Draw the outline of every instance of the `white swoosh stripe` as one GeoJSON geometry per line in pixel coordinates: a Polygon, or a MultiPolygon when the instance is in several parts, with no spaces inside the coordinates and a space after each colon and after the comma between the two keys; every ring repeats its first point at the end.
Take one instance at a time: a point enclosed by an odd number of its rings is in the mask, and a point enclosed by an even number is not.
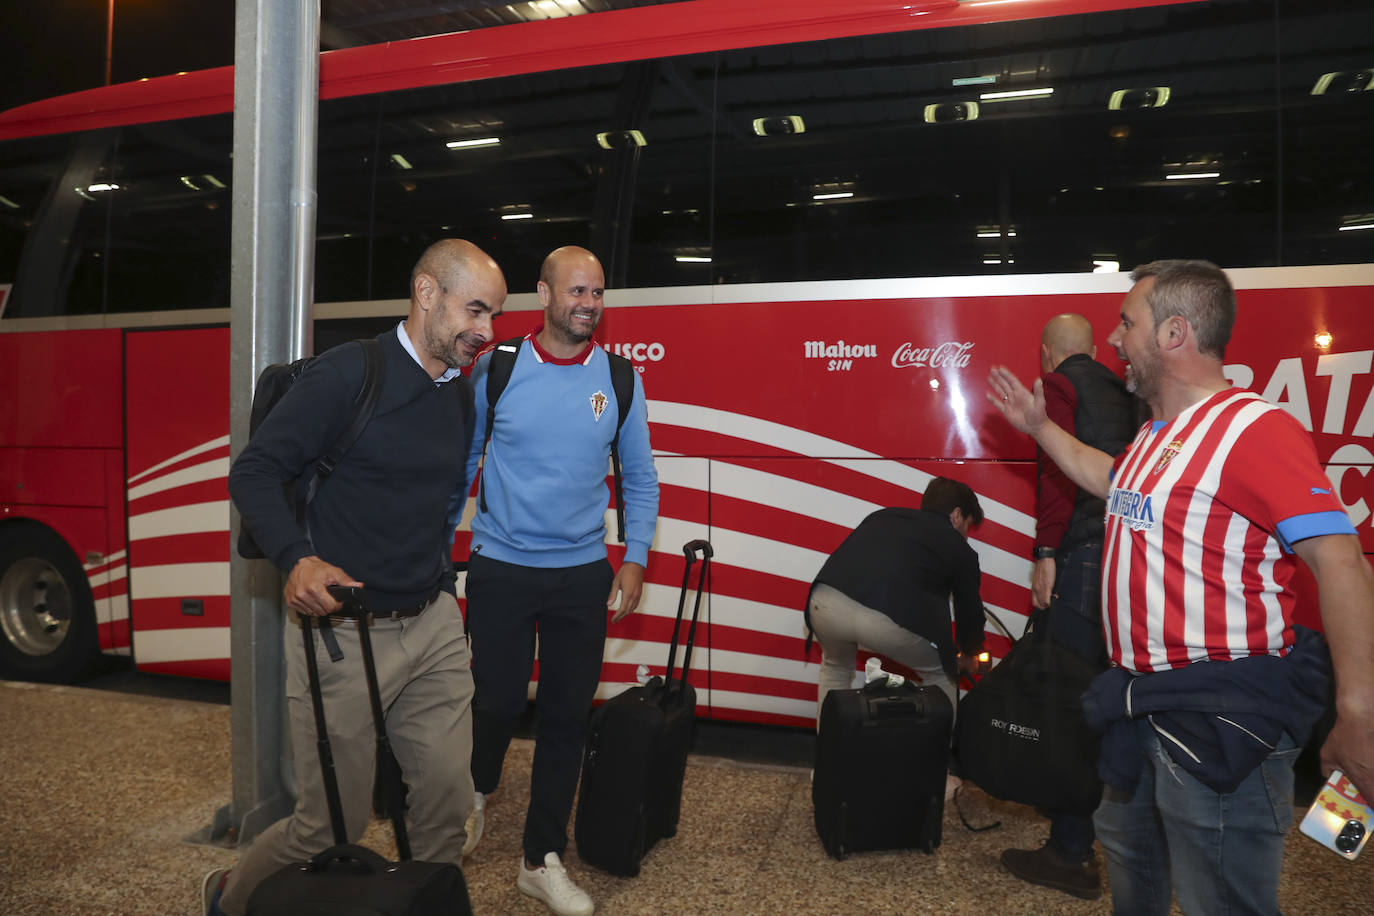
{"type": "Polygon", "coordinates": [[[138,662],[142,664],[176,662],[196,660],[228,658],[230,653],[230,627],[204,627],[192,629],[139,630],[136,637],[138,662]]]}
{"type": "MultiPolygon", "coordinates": [[[[648,399],[646,403],[652,423],[717,433],[817,458],[903,487],[914,492],[923,492],[933,475],[842,442],[763,419],[703,406],[648,399]]],[[[1034,519],[1027,514],[997,501],[982,500],[985,516],[1007,527],[1028,534],[1034,531],[1034,519]]]]}
{"type": "MultiPolygon", "coordinates": [[[[133,570],[131,578],[131,597],[134,601],[155,598],[195,596],[226,596],[230,595],[229,582],[229,561],[214,563],[193,563],[138,567],[133,570]]],[[[201,657],[221,657],[217,656],[196,656],[201,657]]],[[[174,632],[191,632],[179,630],[174,632]]]]}
{"type": "Polygon", "coordinates": [[[156,473],[158,471],[195,455],[219,448],[229,446],[229,435],[203,443],[180,453],[130,477],[127,482],[131,484],[140,479],[156,473]]]}
{"type": "Polygon", "coordinates": [[[128,499],[132,501],[156,493],[208,480],[226,479],[229,469],[229,460],[226,456],[184,468],[128,488],[128,499]]]}
{"type": "Polygon", "coordinates": [[[129,516],[129,538],[131,542],[152,538],[204,532],[229,532],[229,500],[214,502],[175,507],[129,516]]]}

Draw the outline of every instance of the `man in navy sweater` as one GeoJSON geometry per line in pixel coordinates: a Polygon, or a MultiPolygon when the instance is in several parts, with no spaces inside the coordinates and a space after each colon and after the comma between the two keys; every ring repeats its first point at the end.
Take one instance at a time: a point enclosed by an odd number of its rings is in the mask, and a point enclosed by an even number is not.
{"type": "Polygon", "coordinates": [[[378,337],[383,355],[383,385],[373,418],[308,505],[306,528],[299,525],[282,489],[336,441],[352,421],[366,366],[362,348],[348,343],[322,354],[278,402],[234,463],[229,475],[229,493],[265,555],[286,575],[286,688],[298,795],[294,813],[263,831],[227,876],[213,871],[204,881],[206,912],[241,916],[256,884],[285,865],[308,858],[333,844],[333,838],[316,748],[304,653],[298,626],[321,626],[321,653],[321,679],[344,818],[350,843],[359,840],[370,818],[376,749],[356,624],[344,619],[316,622],[342,608],[326,591],[331,584],[358,587],[376,620],[371,635],[390,742],[408,784],[408,828],[415,859],[460,863],[473,794],[470,775],[472,679],[468,647],[456,598],[445,514],[449,494],[460,488],[473,424],[471,390],[459,372],[492,337],[491,318],[499,313],[507,293],[503,275],[493,259],[467,241],[448,239],[430,246],[412,271],[409,317],[378,337]]]}
{"type": "MultiPolygon", "coordinates": [[[[554,250],[543,263],[537,288],[546,323],[522,341],[508,382],[499,400],[479,484],[484,497],[472,522],[473,539],[467,583],[468,621],[473,640],[473,671],[476,683],[472,772],[477,793],[469,845],[480,836],[487,794],[496,789],[516,719],[525,708],[537,634],[539,647],[538,729],[517,887],[562,915],[593,913],[593,901],[567,877],[561,858],[579,774],[588,713],[599,682],[609,607],[617,622],[637,608],[657,517],[658,485],[650,447],[643,386],[636,374],[631,407],[620,434],[627,549],[618,573],[613,571],[606,552],[607,468],[618,415],[607,354],[592,338],[603,311],[604,275],[598,259],[584,248],[567,247],[554,250]]],[[[467,464],[467,480],[471,480],[482,457],[486,421],[489,354],[478,359],[473,371],[477,423],[467,464]]]]}

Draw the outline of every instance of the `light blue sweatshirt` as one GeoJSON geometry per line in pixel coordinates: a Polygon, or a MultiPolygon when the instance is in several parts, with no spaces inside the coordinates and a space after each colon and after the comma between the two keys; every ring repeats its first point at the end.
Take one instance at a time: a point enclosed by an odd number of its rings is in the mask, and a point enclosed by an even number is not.
{"type": "MultiPolygon", "coordinates": [[[[472,524],[472,553],[515,564],[545,568],[569,567],[605,559],[606,513],[611,496],[608,484],[610,444],[615,435],[618,411],[606,352],[594,343],[574,360],[556,360],[533,345],[532,335],[523,341],[511,375],[497,406],[493,431],[478,487],[485,487],[486,512],[479,503],[472,524]]],[[[658,483],[650,446],[644,388],[636,373],[633,401],[619,438],[626,520],[626,561],[645,564],[657,521],[658,483]]],[[[471,376],[475,397],[476,423],[465,476],[471,482],[481,459],[487,416],[486,379],[491,353],[478,358],[471,376]]]]}

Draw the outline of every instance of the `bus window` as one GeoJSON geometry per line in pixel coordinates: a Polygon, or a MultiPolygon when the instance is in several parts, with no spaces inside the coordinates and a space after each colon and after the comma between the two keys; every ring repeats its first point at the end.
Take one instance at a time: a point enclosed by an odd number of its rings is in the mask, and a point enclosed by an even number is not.
{"type": "MultiPolygon", "coordinates": [[[[15,282],[24,245],[34,226],[38,212],[53,183],[70,144],[68,138],[37,138],[7,143],[5,149],[4,164],[0,168],[0,287],[7,288],[15,282]]],[[[0,298],[0,316],[17,314],[17,308],[0,298]]]]}
{"type": "Polygon", "coordinates": [[[1374,177],[1368,167],[1368,151],[1374,147],[1374,26],[1374,7],[1368,4],[1334,6],[1326,5],[1285,23],[1281,65],[1283,102],[1284,143],[1282,255],[1287,264],[1362,263],[1374,261],[1374,177]]]}
{"type": "Polygon", "coordinates": [[[229,274],[232,124],[229,114],[208,117],[125,127],[121,134],[109,183],[117,186],[105,194],[109,203],[109,249],[106,279],[108,312],[135,312],[229,307],[229,274]]]}

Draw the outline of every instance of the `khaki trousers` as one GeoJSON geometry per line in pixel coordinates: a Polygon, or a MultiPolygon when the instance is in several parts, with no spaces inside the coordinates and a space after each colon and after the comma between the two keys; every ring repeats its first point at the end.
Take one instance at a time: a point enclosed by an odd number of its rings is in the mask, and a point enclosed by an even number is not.
{"type": "MultiPolygon", "coordinates": [[[[470,770],[472,739],[471,704],[474,692],[469,650],[458,605],[453,596],[443,591],[418,617],[375,622],[370,631],[389,740],[408,787],[407,828],[415,859],[461,864],[465,821],[472,807],[474,791],[470,770]]],[[[284,625],[287,709],[297,788],[296,810],[261,833],[231,871],[220,905],[228,916],[242,916],[252,890],[266,877],[286,865],[309,858],[334,843],[316,744],[316,733],[300,624],[292,614],[284,625]]],[[[345,658],[334,663],[318,634],[315,643],[327,723],[349,842],[357,842],[370,822],[376,757],[375,734],[356,625],[335,623],[334,632],[345,658]]]]}

